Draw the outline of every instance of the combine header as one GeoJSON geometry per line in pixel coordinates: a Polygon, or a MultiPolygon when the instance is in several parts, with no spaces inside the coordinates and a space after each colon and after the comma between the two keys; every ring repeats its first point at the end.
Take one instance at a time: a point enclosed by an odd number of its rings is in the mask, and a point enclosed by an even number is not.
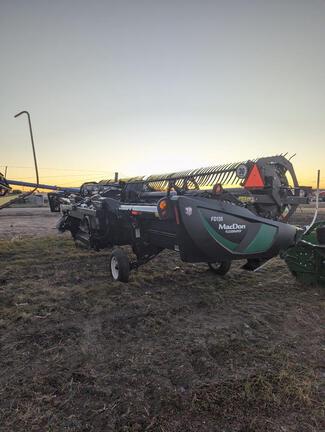
{"type": "MultiPolygon", "coordinates": [[[[292,164],[285,156],[280,155],[241,162],[166,174],[146,176],[86,183],[77,189],[35,184],[29,186],[46,188],[53,191],[48,194],[51,211],[62,213],[57,227],[61,232],[70,231],[77,245],[95,249],[113,248],[110,260],[110,268],[113,279],[128,282],[130,272],[152,259],[165,249],[177,251],[184,262],[206,262],[211,270],[220,275],[227,274],[233,260],[246,260],[243,269],[256,270],[268,260],[280,254],[286,261],[291,272],[300,280],[325,284],[325,252],[324,223],[314,224],[317,212],[310,227],[303,230],[287,223],[299,205],[310,201],[311,188],[299,186],[292,164]],[[130,260],[124,249],[119,246],[131,245],[134,257],[130,260]]],[[[0,195],[8,193],[11,184],[28,185],[22,182],[7,180],[0,174],[0,195]]]]}
{"type": "Polygon", "coordinates": [[[297,228],[285,223],[294,212],[299,204],[308,202],[310,188],[300,188],[291,163],[283,155],[224,165],[166,174],[124,179],[119,181],[109,180],[82,185],[79,194],[71,194],[68,200],[52,194],[52,208],[57,208],[58,201],[62,216],[57,226],[60,231],[70,231],[76,243],[97,250],[104,248],[113,248],[110,263],[111,274],[115,280],[128,281],[130,271],[149,261],[165,249],[177,251],[184,262],[206,262],[212,270],[219,274],[226,274],[233,260],[246,259],[245,269],[255,270],[267,260],[294,245],[297,239],[297,228]],[[119,246],[131,245],[135,257],[132,261],[119,246]]]}

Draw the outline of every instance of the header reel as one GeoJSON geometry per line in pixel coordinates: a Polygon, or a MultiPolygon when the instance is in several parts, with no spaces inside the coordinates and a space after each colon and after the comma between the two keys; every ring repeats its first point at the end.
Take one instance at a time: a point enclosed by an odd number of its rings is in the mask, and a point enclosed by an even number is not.
{"type": "Polygon", "coordinates": [[[225,185],[236,185],[257,188],[266,187],[266,177],[273,177],[276,173],[281,184],[288,187],[288,181],[285,176],[288,171],[292,178],[293,186],[298,187],[298,182],[290,161],[283,156],[274,156],[239,162],[190,170],[166,174],[137,177],[127,179],[126,182],[130,184],[145,183],[155,190],[168,190],[172,185],[182,189],[187,189],[188,183],[192,183],[195,188],[201,189],[205,187],[210,187],[217,183],[225,185]],[[259,179],[256,178],[256,168],[259,172],[259,179]]]}
{"type": "Polygon", "coordinates": [[[311,188],[300,188],[291,162],[282,155],[241,162],[166,174],[130,178],[126,180],[122,195],[123,202],[144,202],[155,199],[155,193],[157,198],[167,195],[202,194],[216,199],[230,201],[248,208],[256,214],[260,216],[276,220],[287,221],[300,203],[308,203],[311,188]]]}

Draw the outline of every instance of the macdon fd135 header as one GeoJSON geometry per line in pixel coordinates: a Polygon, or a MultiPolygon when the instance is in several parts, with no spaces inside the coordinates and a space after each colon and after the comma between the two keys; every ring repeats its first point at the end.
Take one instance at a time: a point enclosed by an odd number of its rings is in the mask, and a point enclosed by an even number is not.
{"type": "Polygon", "coordinates": [[[228,271],[233,260],[246,259],[245,269],[254,270],[267,260],[295,245],[302,230],[287,223],[300,203],[309,203],[310,187],[300,187],[291,162],[281,155],[242,162],[160,175],[115,180],[104,180],[98,183],[86,183],[81,186],[79,193],[70,194],[61,192],[49,194],[51,211],[62,211],[57,228],[61,231],[70,231],[76,243],[97,250],[111,247],[110,268],[113,279],[128,282],[130,271],[149,261],[165,249],[176,251],[184,262],[205,262],[218,274],[223,275],[228,271]],[[119,246],[130,245],[134,254],[134,259],[130,260],[124,249],[119,246]]]}

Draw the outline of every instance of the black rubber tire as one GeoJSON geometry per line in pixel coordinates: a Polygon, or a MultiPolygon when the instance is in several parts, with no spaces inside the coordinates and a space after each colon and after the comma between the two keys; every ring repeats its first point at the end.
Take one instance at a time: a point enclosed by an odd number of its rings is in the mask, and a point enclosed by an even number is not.
{"type": "Polygon", "coordinates": [[[129,278],[130,270],[130,265],[129,260],[125,252],[121,249],[118,248],[113,250],[110,259],[109,266],[112,277],[114,280],[124,282],[128,282],[129,278]],[[112,268],[113,265],[115,269],[115,272],[112,268]]]}
{"type": "Polygon", "coordinates": [[[325,245],[325,226],[321,226],[317,228],[316,227],[316,232],[318,243],[321,245],[325,245]]]}
{"type": "Polygon", "coordinates": [[[211,271],[213,271],[215,274],[223,276],[224,275],[230,270],[231,265],[231,261],[220,261],[222,262],[212,263],[208,263],[208,265],[211,271]]]}

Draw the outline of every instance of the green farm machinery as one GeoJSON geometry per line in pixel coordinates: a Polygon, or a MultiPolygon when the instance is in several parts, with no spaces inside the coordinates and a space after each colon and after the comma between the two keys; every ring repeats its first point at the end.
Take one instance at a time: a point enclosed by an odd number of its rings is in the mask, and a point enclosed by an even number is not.
{"type": "Polygon", "coordinates": [[[306,284],[316,284],[325,285],[325,222],[317,222],[304,233],[296,244],[285,251],[282,255],[286,262],[290,271],[297,279],[299,281],[306,284]]]}

